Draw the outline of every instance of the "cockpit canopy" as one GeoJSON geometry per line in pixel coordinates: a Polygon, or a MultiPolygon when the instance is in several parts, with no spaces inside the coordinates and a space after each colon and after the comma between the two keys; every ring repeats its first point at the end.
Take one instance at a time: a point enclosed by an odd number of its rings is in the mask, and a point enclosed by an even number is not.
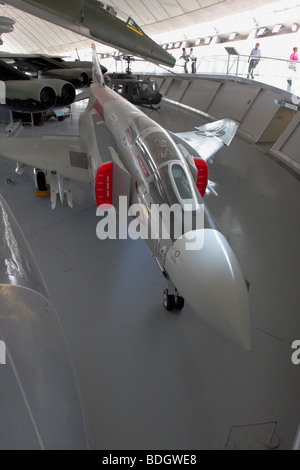
{"type": "Polygon", "coordinates": [[[202,204],[201,197],[189,172],[186,166],[180,162],[173,161],[161,167],[158,172],[159,178],[165,194],[165,199],[170,207],[174,204],[180,204],[184,211],[197,210],[200,203],[202,204]]]}
{"type": "Polygon", "coordinates": [[[172,160],[178,160],[184,162],[184,158],[179,150],[167,132],[162,128],[154,127],[153,121],[146,116],[139,117],[135,119],[130,127],[130,130],[133,140],[138,148],[145,163],[148,167],[151,173],[155,172],[160,165],[172,160]]]}
{"type": "Polygon", "coordinates": [[[130,128],[130,132],[139,151],[139,154],[147,168],[149,175],[148,182],[154,184],[160,196],[161,202],[165,202],[169,205],[180,204],[184,210],[184,206],[189,204],[190,210],[196,210],[201,201],[201,197],[197,189],[194,181],[187,167],[185,159],[176,145],[167,132],[163,129],[153,125],[153,121],[146,116],[135,118],[130,128]]]}

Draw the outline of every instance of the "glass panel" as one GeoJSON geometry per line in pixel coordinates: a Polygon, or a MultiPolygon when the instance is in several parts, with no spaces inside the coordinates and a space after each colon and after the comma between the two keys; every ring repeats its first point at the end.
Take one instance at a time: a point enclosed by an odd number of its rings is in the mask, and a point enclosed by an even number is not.
{"type": "Polygon", "coordinates": [[[120,94],[124,93],[123,92],[123,85],[121,84],[113,84],[112,87],[113,90],[120,94]]]}
{"type": "Polygon", "coordinates": [[[153,132],[145,138],[144,142],[148,150],[154,161],[157,166],[161,165],[163,163],[173,160],[181,160],[180,155],[176,147],[170,139],[168,135],[161,132],[153,132]]]}
{"type": "Polygon", "coordinates": [[[170,178],[169,171],[169,166],[167,165],[165,166],[164,166],[159,170],[159,174],[161,178],[161,182],[165,193],[167,198],[167,202],[170,206],[174,204],[178,204],[179,202],[178,198],[176,194],[172,183],[170,178]]]}
{"type": "Polygon", "coordinates": [[[152,158],[151,159],[151,155],[149,155],[148,150],[145,146],[143,141],[138,137],[136,137],[136,139],[135,143],[139,150],[140,155],[152,175],[156,171],[156,167],[152,158]]]}
{"type": "Polygon", "coordinates": [[[140,116],[133,121],[133,122],[130,126],[130,131],[135,143],[143,155],[143,158],[147,164],[152,173],[162,164],[174,160],[184,162],[184,159],[177,147],[167,132],[162,129],[160,130],[153,121],[146,116],[140,116]]]}
{"type": "Polygon", "coordinates": [[[137,23],[130,17],[129,17],[127,22],[127,26],[128,26],[137,31],[141,33],[142,35],[143,33],[142,29],[137,25],[137,23]]]}
{"type": "Polygon", "coordinates": [[[137,86],[133,86],[133,96],[139,96],[140,92],[139,94],[139,87],[137,86]]]}
{"type": "Polygon", "coordinates": [[[167,203],[167,198],[166,196],[159,177],[156,173],[155,173],[153,182],[149,182],[149,191],[152,198],[155,204],[159,204],[160,205],[166,203],[167,203]]]}
{"type": "Polygon", "coordinates": [[[193,197],[192,191],[188,180],[184,170],[180,165],[173,165],[172,168],[172,172],[176,186],[179,192],[181,198],[185,200],[188,199],[192,199],[193,197]]]}

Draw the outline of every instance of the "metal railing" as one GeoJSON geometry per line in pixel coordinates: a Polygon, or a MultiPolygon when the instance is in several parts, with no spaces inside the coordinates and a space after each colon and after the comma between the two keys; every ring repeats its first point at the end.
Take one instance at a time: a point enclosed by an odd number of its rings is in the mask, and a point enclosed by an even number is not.
{"type": "MultiPolygon", "coordinates": [[[[239,55],[227,55],[229,56],[201,57],[197,61],[196,72],[201,74],[206,73],[210,74],[233,75],[247,77],[249,64],[249,56],[239,55]]],[[[287,80],[289,76],[294,76],[295,80],[300,74],[299,62],[265,57],[261,57],[254,69],[254,76],[266,77],[283,78],[287,80]],[[294,68],[294,70],[289,69],[291,64],[294,68]]],[[[181,68],[181,74],[182,72],[182,66],[181,68]]]]}
{"type": "MultiPolygon", "coordinates": [[[[300,94],[300,63],[295,61],[291,62],[295,70],[290,69],[291,61],[278,58],[266,57],[261,57],[253,71],[254,77],[253,79],[291,92],[299,96],[300,94]],[[288,80],[292,81],[291,85],[288,84],[288,80]]],[[[248,78],[249,55],[218,55],[216,56],[207,56],[197,57],[196,68],[196,74],[191,74],[192,64],[190,60],[187,64],[187,73],[189,76],[200,75],[212,75],[235,78],[248,78]]],[[[183,59],[177,59],[176,64],[173,68],[161,67],[148,62],[132,62],[132,73],[145,73],[150,75],[169,74],[179,74],[181,75],[185,73],[183,59]]],[[[252,80],[251,75],[248,79],[252,80]]]]}

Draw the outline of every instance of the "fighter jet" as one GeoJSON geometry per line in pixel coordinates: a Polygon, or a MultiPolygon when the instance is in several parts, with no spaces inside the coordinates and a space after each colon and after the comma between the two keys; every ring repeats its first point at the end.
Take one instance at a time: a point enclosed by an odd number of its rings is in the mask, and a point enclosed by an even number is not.
{"type": "Polygon", "coordinates": [[[54,2],[50,0],[9,0],[5,2],[12,6],[70,30],[79,34],[108,45],[117,48],[121,51],[133,53],[152,62],[174,67],[176,59],[146,35],[133,19],[129,17],[126,22],[119,18],[114,8],[105,4],[98,0],[62,0],[54,2]]]}
{"type": "Polygon", "coordinates": [[[157,222],[166,226],[163,214],[156,211],[157,207],[176,207],[166,236],[159,230],[145,240],[162,273],[169,282],[163,296],[166,310],[183,309],[184,299],[197,314],[220,333],[247,350],[251,350],[251,325],[248,293],[245,280],[236,258],[226,239],[217,226],[203,201],[208,179],[208,166],[206,160],[224,145],[229,145],[238,127],[238,123],[228,118],[208,124],[188,133],[172,134],[148,117],[138,108],[105,85],[95,48],[93,52],[94,74],[89,103],[79,122],[80,135],[76,137],[61,136],[56,139],[45,137],[39,139],[13,138],[3,139],[0,143],[0,155],[42,169],[50,174],[51,198],[52,207],[55,208],[57,193],[63,201],[65,191],[69,195],[69,179],[90,183],[98,209],[117,206],[126,198],[129,214],[134,204],[139,204],[143,209],[137,218],[157,222]],[[190,224],[185,225],[179,236],[175,228],[181,224],[180,217],[190,217],[190,224]],[[204,224],[199,226],[196,220],[204,212],[204,224]],[[198,247],[190,249],[189,243],[193,239],[198,247]],[[64,189],[64,178],[68,184],[64,189]]]}
{"type": "Polygon", "coordinates": [[[0,17],[0,34],[4,33],[8,33],[13,31],[14,29],[13,25],[15,24],[15,20],[12,19],[7,17],[1,16],[0,17]]]}
{"type": "Polygon", "coordinates": [[[13,31],[14,29],[13,24],[14,26],[15,22],[13,19],[7,17],[1,16],[0,17],[0,45],[4,44],[3,43],[1,36],[2,33],[8,33],[13,31]]]}
{"type": "Polygon", "coordinates": [[[40,80],[34,79],[11,66],[0,60],[0,80],[5,90],[3,100],[0,100],[0,104],[5,105],[10,109],[15,111],[33,113],[39,112],[58,107],[63,107],[68,106],[75,100],[76,94],[74,86],[70,83],[66,81],[56,79],[40,80]]]}
{"type": "Polygon", "coordinates": [[[0,450],[77,450],[90,448],[89,435],[80,393],[59,318],[44,281],[27,242],[6,202],[0,195],[0,355],[0,450]]]}

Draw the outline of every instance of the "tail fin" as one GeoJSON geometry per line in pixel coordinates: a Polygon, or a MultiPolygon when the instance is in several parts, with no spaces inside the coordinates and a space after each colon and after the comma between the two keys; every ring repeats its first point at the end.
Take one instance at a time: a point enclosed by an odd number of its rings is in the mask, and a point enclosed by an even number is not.
{"type": "Polygon", "coordinates": [[[98,58],[96,49],[95,44],[92,44],[93,58],[93,82],[98,85],[102,87],[106,86],[105,85],[105,83],[101,67],[100,62],[98,58]]]}

